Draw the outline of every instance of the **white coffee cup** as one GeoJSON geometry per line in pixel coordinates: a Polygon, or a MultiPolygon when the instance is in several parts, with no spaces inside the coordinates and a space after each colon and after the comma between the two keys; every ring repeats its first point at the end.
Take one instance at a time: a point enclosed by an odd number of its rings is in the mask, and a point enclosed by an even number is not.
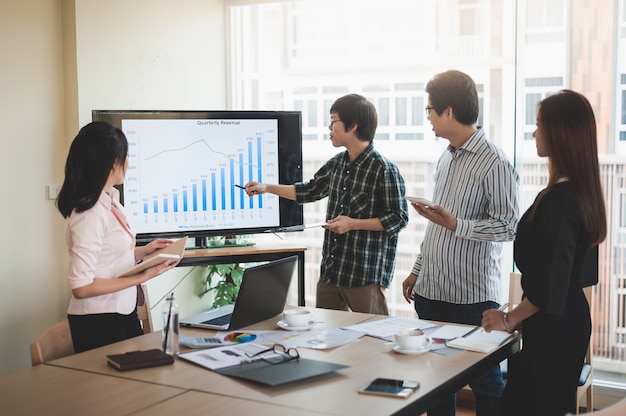
{"type": "Polygon", "coordinates": [[[312,316],[311,311],[304,309],[291,309],[283,311],[283,319],[289,326],[294,327],[302,327],[306,326],[310,323],[312,316]]]}
{"type": "Polygon", "coordinates": [[[398,331],[394,335],[394,341],[401,349],[406,350],[416,350],[421,349],[427,347],[430,340],[422,330],[418,329],[406,329],[398,331]]]}

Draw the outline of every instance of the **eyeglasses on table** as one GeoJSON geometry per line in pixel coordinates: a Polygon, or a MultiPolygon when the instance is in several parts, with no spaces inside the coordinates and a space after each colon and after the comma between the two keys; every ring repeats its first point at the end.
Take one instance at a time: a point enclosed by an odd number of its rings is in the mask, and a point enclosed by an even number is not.
{"type": "MultiPolygon", "coordinates": [[[[252,359],[253,358],[258,357],[271,364],[278,364],[300,358],[299,351],[295,348],[288,348],[280,344],[275,344],[271,347],[253,354],[246,353],[247,356],[252,359]],[[267,357],[260,357],[262,355],[269,352],[272,352],[279,355],[267,357]]],[[[252,362],[253,360],[247,361],[252,362]]]]}

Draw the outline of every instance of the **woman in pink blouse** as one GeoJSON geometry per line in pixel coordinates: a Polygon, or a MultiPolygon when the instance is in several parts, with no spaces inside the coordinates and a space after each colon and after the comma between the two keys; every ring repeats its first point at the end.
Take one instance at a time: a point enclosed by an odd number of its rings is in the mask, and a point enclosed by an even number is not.
{"type": "Polygon", "coordinates": [[[172,241],[165,239],[157,239],[142,247],[135,247],[135,235],[119,201],[119,192],[114,186],[123,183],[128,164],[127,156],[128,143],[123,131],[107,123],[93,122],[83,127],[71,144],[65,167],[65,179],[57,200],[57,207],[66,220],[65,235],[70,257],[69,279],[72,296],[68,309],[68,316],[75,352],[84,351],[143,334],[136,312],[137,303],[143,301],[143,293],[138,285],[175,267],[179,261],[169,260],[135,275],[121,278],[120,275],[155,250],[169,245],[172,241]]]}

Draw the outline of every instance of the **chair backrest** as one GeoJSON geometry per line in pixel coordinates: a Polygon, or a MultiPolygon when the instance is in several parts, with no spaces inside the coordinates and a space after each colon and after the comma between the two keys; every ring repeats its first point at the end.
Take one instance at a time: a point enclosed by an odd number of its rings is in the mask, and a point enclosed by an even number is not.
{"type": "MultiPolygon", "coordinates": [[[[71,355],[75,353],[68,321],[67,318],[42,332],[34,343],[30,344],[31,360],[32,367],[49,361],[71,355]]],[[[140,286],[144,292],[144,305],[137,307],[138,318],[141,320],[144,333],[149,333],[153,331],[152,319],[149,300],[145,284],[140,286]]]]}
{"type": "MultiPolygon", "coordinates": [[[[587,398],[585,408],[587,412],[593,411],[593,372],[592,359],[593,355],[592,348],[593,343],[590,338],[585,358],[585,363],[581,372],[577,389],[577,412],[580,407],[580,402],[583,397],[587,398]]],[[[593,299],[592,294],[593,286],[584,288],[585,295],[590,307],[590,310],[593,311],[593,307],[592,303],[593,299]]]]}
{"type": "MultiPolygon", "coordinates": [[[[626,415],[626,398],[623,398],[618,402],[608,407],[588,413],[589,415],[598,416],[622,416],[626,415]]],[[[572,414],[568,414],[565,416],[573,416],[572,414]]]]}
{"type": "MultiPolygon", "coordinates": [[[[523,291],[521,285],[521,273],[510,273],[509,286],[509,292],[508,301],[509,305],[507,310],[510,312],[522,301],[523,291]]],[[[504,359],[500,364],[501,371],[504,378],[506,379],[508,375],[508,360],[504,359]]]]}
{"type": "Polygon", "coordinates": [[[68,320],[65,319],[46,330],[37,338],[35,342],[30,345],[31,359],[32,366],[36,366],[48,361],[74,354],[72,339],[68,320]]]}
{"type": "Polygon", "coordinates": [[[137,305],[137,312],[138,318],[141,322],[144,333],[148,333],[153,332],[153,324],[147,286],[142,283],[141,288],[144,294],[144,305],[137,305]]]}
{"type": "Polygon", "coordinates": [[[509,300],[508,298],[509,306],[509,310],[513,309],[521,302],[523,294],[521,283],[521,274],[512,272],[510,273],[509,290],[509,300]]]}

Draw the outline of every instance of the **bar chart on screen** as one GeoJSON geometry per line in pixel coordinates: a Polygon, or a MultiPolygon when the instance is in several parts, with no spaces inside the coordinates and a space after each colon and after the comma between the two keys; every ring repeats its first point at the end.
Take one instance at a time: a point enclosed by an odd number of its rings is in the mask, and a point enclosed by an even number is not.
{"type": "Polygon", "coordinates": [[[244,226],[258,226],[279,224],[279,197],[267,194],[250,198],[240,186],[252,180],[270,183],[278,183],[278,142],[277,121],[272,119],[176,120],[158,120],[124,120],[123,128],[129,143],[128,159],[129,165],[126,175],[123,193],[124,204],[138,233],[144,230],[171,230],[174,222],[178,231],[190,231],[212,229],[225,229],[244,226]]]}

